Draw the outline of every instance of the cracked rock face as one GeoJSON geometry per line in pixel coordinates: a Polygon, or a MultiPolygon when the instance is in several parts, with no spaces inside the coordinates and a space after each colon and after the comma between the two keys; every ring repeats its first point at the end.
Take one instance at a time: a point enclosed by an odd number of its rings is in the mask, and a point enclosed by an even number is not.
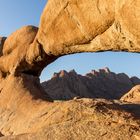
{"type": "Polygon", "coordinates": [[[122,51],[139,52],[140,50],[140,4],[139,0],[102,0],[104,1],[98,0],[78,0],[80,1],[74,0],[49,0],[42,15],[39,30],[37,37],[39,41],[43,46],[46,53],[50,53],[54,55],[60,56],[66,54],[81,52],[94,52],[110,50],[115,51],[122,51]]]}

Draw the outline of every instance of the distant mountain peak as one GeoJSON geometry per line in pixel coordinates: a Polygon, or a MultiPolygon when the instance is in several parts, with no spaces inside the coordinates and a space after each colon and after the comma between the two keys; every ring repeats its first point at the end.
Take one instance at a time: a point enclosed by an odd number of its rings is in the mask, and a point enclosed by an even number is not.
{"type": "Polygon", "coordinates": [[[73,69],[68,72],[65,70],[61,70],[61,71],[57,73],[55,72],[52,77],[52,79],[55,78],[60,78],[65,76],[68,75],[70,76],[70,74],[75,75],[77,75],[77,72],[73,69]]]}
{"type": "Polygon", "coordinates": [[[65,70],[61,70],[59,73],[59,77],[63,77],[69,73],[65,70]]]}
{"type": "Polygon", "coordinates": [[[77,72],[73,69],[68,72],[70,73],[77,74],[77,72]]]}
{"type": "Polygon", "coordinates": [[[64,70],[59,71],[61,72],[55,73],[54,72],[53,78],[50,80],[42,83],[42,85],[45,89],[52,99],[57,100],[65,100],[72,99],[75,97],[97,98],[114,99],[119,99],[126,93],[134,86],[138,84],[140,84],[140,79],[136,77],[129,78],[125,73],[121,73],[117,74],[113,72],[112,73],[108,67],[105,67],[105,68],[97,70],[93,70],[84,76],[79,74],[77,74],[75,70],[72,70],[68,72],[64,70]]]}

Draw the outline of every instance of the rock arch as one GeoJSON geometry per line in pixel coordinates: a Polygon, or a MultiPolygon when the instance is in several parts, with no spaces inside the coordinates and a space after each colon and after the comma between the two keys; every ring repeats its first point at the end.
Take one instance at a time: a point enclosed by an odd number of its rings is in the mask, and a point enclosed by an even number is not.
{"type": "MultiPolygon", "coordinates": [[[[38,77],[43,69],[45,67],[59,57],[65,55],[75,53],[88,52],[113,51],[119,51],[140,52],[140,4],[139,0],[103,0],[105,1],[95,0],[49,0],[42,14],[39,28],[32,26],[27,26],[20,29],[12,34],[6,39],[5,43],[2,43],[3,48],[1,53],[2,55],[0,58],[0,65],[1,77],[2,81],[7,77],[12,76],[17,76],[23,78],[23,75],[33,76],[38,77]]],[[[39,82],[33,86],[35,86],[40,88],[39,82]]],[[[32,92],[30,89],[26,89],[29,90],[32,92]]]]}

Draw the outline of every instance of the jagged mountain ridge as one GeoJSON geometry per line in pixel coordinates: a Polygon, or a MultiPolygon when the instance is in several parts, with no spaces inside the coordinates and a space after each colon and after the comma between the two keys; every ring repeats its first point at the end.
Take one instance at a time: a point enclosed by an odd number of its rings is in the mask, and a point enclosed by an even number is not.
{"type": "Polygon", "coordinates": [[[123,95],[129,91],[136,85],[140,84],[140,79],[136,77],[129,78],[125,73],[121,73],[117,74],[113,72],[110,71],[109,68],[105,67],[107,68],[101,69],[97,70],[99,71],[93,70],[85,75],[85,76],[80,75],[75,72],[75,70],[72,70],[68,72],[64,70],[63,70],[58,73],[54,73],[53,77],[49,80],[47,82],[43,82],[42,85],[51,98],[55,100],[67,100],[75,98],[73,97],[77,97],[96,98],[115,99],[120,99],[123,95]]]}

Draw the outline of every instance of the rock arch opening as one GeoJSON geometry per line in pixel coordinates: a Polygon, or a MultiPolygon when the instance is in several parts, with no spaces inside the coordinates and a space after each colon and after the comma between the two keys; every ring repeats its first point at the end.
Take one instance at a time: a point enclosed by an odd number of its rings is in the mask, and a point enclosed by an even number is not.
{"type": "Polygon", "coordinates": [[[106,52],[102,53],[86,53],[76,54],[60,57],[62,58],[57,59],[54,63],[49,65],[42,73],[40,78],[42,82],[41,84],[45,90],[53,100],[70,100],[76,98],[96,98],[115,99],[119,99],[125,94],[131,90],[134,86],[140,84],[139,73],[139,64],[137,60],[140,59],[140,54],[129,53],[121,52],[106,52]]]}
{"type": "Polygon", "coordinates": [[[130,76],[130,77],[135,76],[140,77],[139,69],[140,65],[138,60],[140,59],[140,54],[138,53],[119,52],[103,52],[99,53],[83,53],[67,55],[60,58],[55,61],[46,67],[45,67],[40,76],[41,83],[42,82],[51,79],[51,78],[55,72],[60,72],[58,71],[64,70],[69,71],[74,69],[79,74],[83,75],[90,71],[94,69],[97,70],[101,68],[105,68],[106,67],[110,68],[110,70],[117,73],[121,73],[123,72],[130,76]]]}

